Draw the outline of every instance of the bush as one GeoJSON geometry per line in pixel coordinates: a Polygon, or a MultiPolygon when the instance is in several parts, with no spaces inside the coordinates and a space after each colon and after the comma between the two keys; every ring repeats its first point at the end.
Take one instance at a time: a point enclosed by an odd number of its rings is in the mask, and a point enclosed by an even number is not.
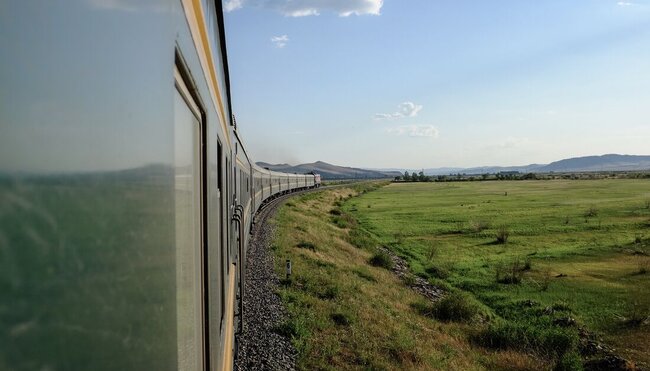
{"type": "Polygon", "coordinates": [[[299,339],[308,336],[309,332],[307,324],[304,318],[299,317],[292,319],[286,320],[277,325],[273,327],[273,332],[285,337],[292,339],[299,339]]]}
{"type": "Polygon", "coordinates": [[[321,299],[327,300],[331,300],[335,299],[339,296],[340,292],[340,288],[339,286],[334,284],[335,285],[329,285],[321,292],[316,295],[321,299]]]}
{"type": "Polygon", "coordinates": [[[357,227],[351,230],[348,235],[348,241],[354,246],[358,248],[365,249],[371,249],[375,247],[376,243],[373,237],[367,232],[357,227]]]}
{"type": "Polygon", "coordinates": [[[313,243],[304,241],[302,241],[296,245],[296,247],[310,250],[315,251],[316,247],[313,243]]]}
{"type": "Polygon", "coordinates": [[[592,206],[584,213],[585,218],[596,217],[598,214],[598,209],[593,206],[592,206]]]}
{"type": "Polygon", "coordinates": [[[391,257],[388,254],[382,251],[379,251],[372,256],[369,261],[370,264],[376,267],[380,267],[391,270],[393,266],[393,264],[391,257]]]}
{"type": "Polygon", "coordinates": [[[631,308],[623,319],[623,325],[626,327],[630,327],[634,328],[639,327],[650,319],[650,312],[647,307],[645,307],[636,302],[633,303],[631,308]]]}
{"type": "Polygon", "coordinates": [[[337,226],[340,228],[350,228],[356,225],[356,221],[349,214],[345,214],[343,213],[340,215],[334,215],[332,218],[332,222],[337,226]]]}
{"type": "Polygon", "coordinates": [[[437,278],[444,279],[448,278],[449,274],[449,272],[444,268],[432,265],[425,267],[425,272],[431,277],[437,278]]]}
{"type": "Polygon", "coordinates": [[[402,278],[406,286],[413,286],[416,282],[416,278],[414,275],[410,274],[407,274],[402,277],[402,278]]]}
{"type": "Polygon", "coordinates": [[[510,265],[505,266],[501,264],[497,265],[496,270],[496,282],[504,284],[516,284],[520,283],[523,277],[523,273],[525,270],[525,265],[522,265],[519,259],[515,259],[510,265]]]}
{"type": "Polygon", "coordinates": [[[342,214],[341,210],[337,209],[333,209],[329,211],[331,215],[340,216],[342,214]]]}
{"type": "Polygon", "coordinates": [[[510,233],[507,227],[503,226],[502,226],[497,229],[496,236],[496,243],[499,244],[506,244],[510,233]]]}
{"type": "Polygon", "coordinates": [[[338,313],[333,313],[329,316],[335,324],[341,326],[348,326],[351,322],[350,318],[345,314],[344,313],[336,312],[338,313]]]}
{"type": "Polygon", "coordinates": [[[562,357],[566,354],[576,350],[578,342],[578,336],[575,330],[556,327],[538,327],[526,321],[518,322],[512,322],[508,321],[490,325],[484,330],[478,333],[474,336],[474,340],[485,347],[497,349],[514,349],[526,351],[532,351],[542,355],[550,355],[558,357],[562,357]]]}
{"type": "Polygon", "coordinates": [[[643,236],[641,234],[637,234],[635,237],[634,243],[637,244],[641,244],[643,240],[643,236]]]}
{"type": "Polygon", "coordinates": [[[580,356],[577,352],[573,351],[574,352],[567,352],[559,359],[554,368],[554,371],[579,371],[583,370],[583,364],[582,360],[580,356]]]}
{"type": "Polygon", "coordinates": [[[457,292],[451,292],[446,295],[434,303],[416,303],[412,305],[420,314],[443,321],[460,322],[468,322],[478,315],[478,306],[465,294],[457,292]]]}

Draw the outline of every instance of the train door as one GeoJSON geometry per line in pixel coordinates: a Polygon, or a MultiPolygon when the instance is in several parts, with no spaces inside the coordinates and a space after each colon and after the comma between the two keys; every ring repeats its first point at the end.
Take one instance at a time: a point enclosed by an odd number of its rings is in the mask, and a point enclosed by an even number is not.
{"type": "MultiPolygon", "coordinates": [[[[214,337],[223,343],[223,339],[225,335],[224,326],[225,314],[227,271],[227,259],[226,255],[227,247],[227,220],[224,216],[228,215],[227,205],[227,193],[225,189],[226,179],[226,173],[224,169],[225,158],[222,145],[219,141],[217,152],[217,183],[218,205],[218,211],[217,220],[219,232],[218,256],[218,287],[219,293],[218,297],[219,303],[215,306],[219,311],[219,316],[214,318],[219,318],[219,327],[214,329],[214,337]]],[[[220,347],[213,346],[214,351],[218,351],[220,347]]]]}
{"type": "Polygon", "coordinates": [[[205,129],[202,111],[197,103],[197,99],[191,94],[181,70],[177,66],[174,71],[175,79],[174,108],[174,150],[175,192],[175,227],[176,265],[178,369],[183,370],[203,369],[209,367],[209,359],[207,355],[208,340],[205,331],[207,324],[206,302],[204,281],[206,264],[205,254],[207,245],[205,222],[207,211],[205,199],[206,192],[205,179],[205,129]]]}

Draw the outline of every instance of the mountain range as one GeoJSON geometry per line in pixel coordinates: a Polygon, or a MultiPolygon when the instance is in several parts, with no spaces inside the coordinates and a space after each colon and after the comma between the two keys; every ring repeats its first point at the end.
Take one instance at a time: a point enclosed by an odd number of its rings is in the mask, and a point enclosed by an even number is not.
{"type": "Polygon", "coordinates": [[[546,164],[532,164],[520,166],[509,166],[505,167],[497,166],[488,166],[468,168],[436,168],[424,169],[424,173],[428,175],[443,175],[452,173],[477,174],[492,174],[502,172],[539,173],[562,172],[587,172],[610,171],[629,171],[650,170],[650,156],[607,154],[606,155],[577,157],[565,159],[546,164]]]}
{"type": "MultiPolygon", "coordinates": [[[[467,168],[453,167],[429,168],[423,170],[426,175],[443,175],[460,173],[469,174],[480,174],[505,172],[536,173],[563,172],[627,171],[650,170],[650,156],[608,154],[600,156],[589,156],[564,159],[547,164],[532,164],[520,166],[488,166],[467,168]]],[[[271,170],[292,173],[300,173],[315,172],[321,174],[323,179],[367,179],[395,177],[406,171],[412,172],[417,170],[396,168],[386,169],[367,169],[347,167],[334,165],[321,161],[297,165],[281,164],[273,164],[257,161],[257,165],[271,170]]],[[[417,169],[418,172],[423,169],[417,169]]]]}

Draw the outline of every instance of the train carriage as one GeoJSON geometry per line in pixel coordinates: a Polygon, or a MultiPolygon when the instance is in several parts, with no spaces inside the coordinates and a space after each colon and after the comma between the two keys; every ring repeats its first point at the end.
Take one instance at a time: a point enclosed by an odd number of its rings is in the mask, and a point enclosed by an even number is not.
{"type": "Polygon", "coordinates": [[[235,334],[241,324],[244,262],[254,213],[270,198],[305,187],[297,179],[304,177],[306,186],[316,187],[316,175],[292,175],[261,169],[249,157],[231,112],[230,86],[221,1],[202,0],[80,1],[55,0],[46,2],[10,1],[1,6],[0,30],[3,40],[3,60],[0,70],[3,92],[0,103],[0,303],[11,303],[0,311],[0,369],[185,370],[231,370],[235,351],[235,334]]]}

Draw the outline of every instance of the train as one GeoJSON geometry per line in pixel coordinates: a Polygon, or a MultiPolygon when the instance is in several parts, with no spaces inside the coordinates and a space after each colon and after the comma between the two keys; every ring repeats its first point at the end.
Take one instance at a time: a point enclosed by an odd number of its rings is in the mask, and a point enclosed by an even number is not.
{"type": "Polygon", "coordinates": [[[273,171],[256,165],[246,149],[233,114],[223,12],[220,0],[56,0],[41,2],[11,0],[0,5],[0,33],[4,52],[0,64],[0,325],[0,370],[230,370],[236,353],[236,335],[242,324],[245,259],[255,213],[268,201],[283,194],[320,187],[319,174],[292,174],[273,171]]]}

